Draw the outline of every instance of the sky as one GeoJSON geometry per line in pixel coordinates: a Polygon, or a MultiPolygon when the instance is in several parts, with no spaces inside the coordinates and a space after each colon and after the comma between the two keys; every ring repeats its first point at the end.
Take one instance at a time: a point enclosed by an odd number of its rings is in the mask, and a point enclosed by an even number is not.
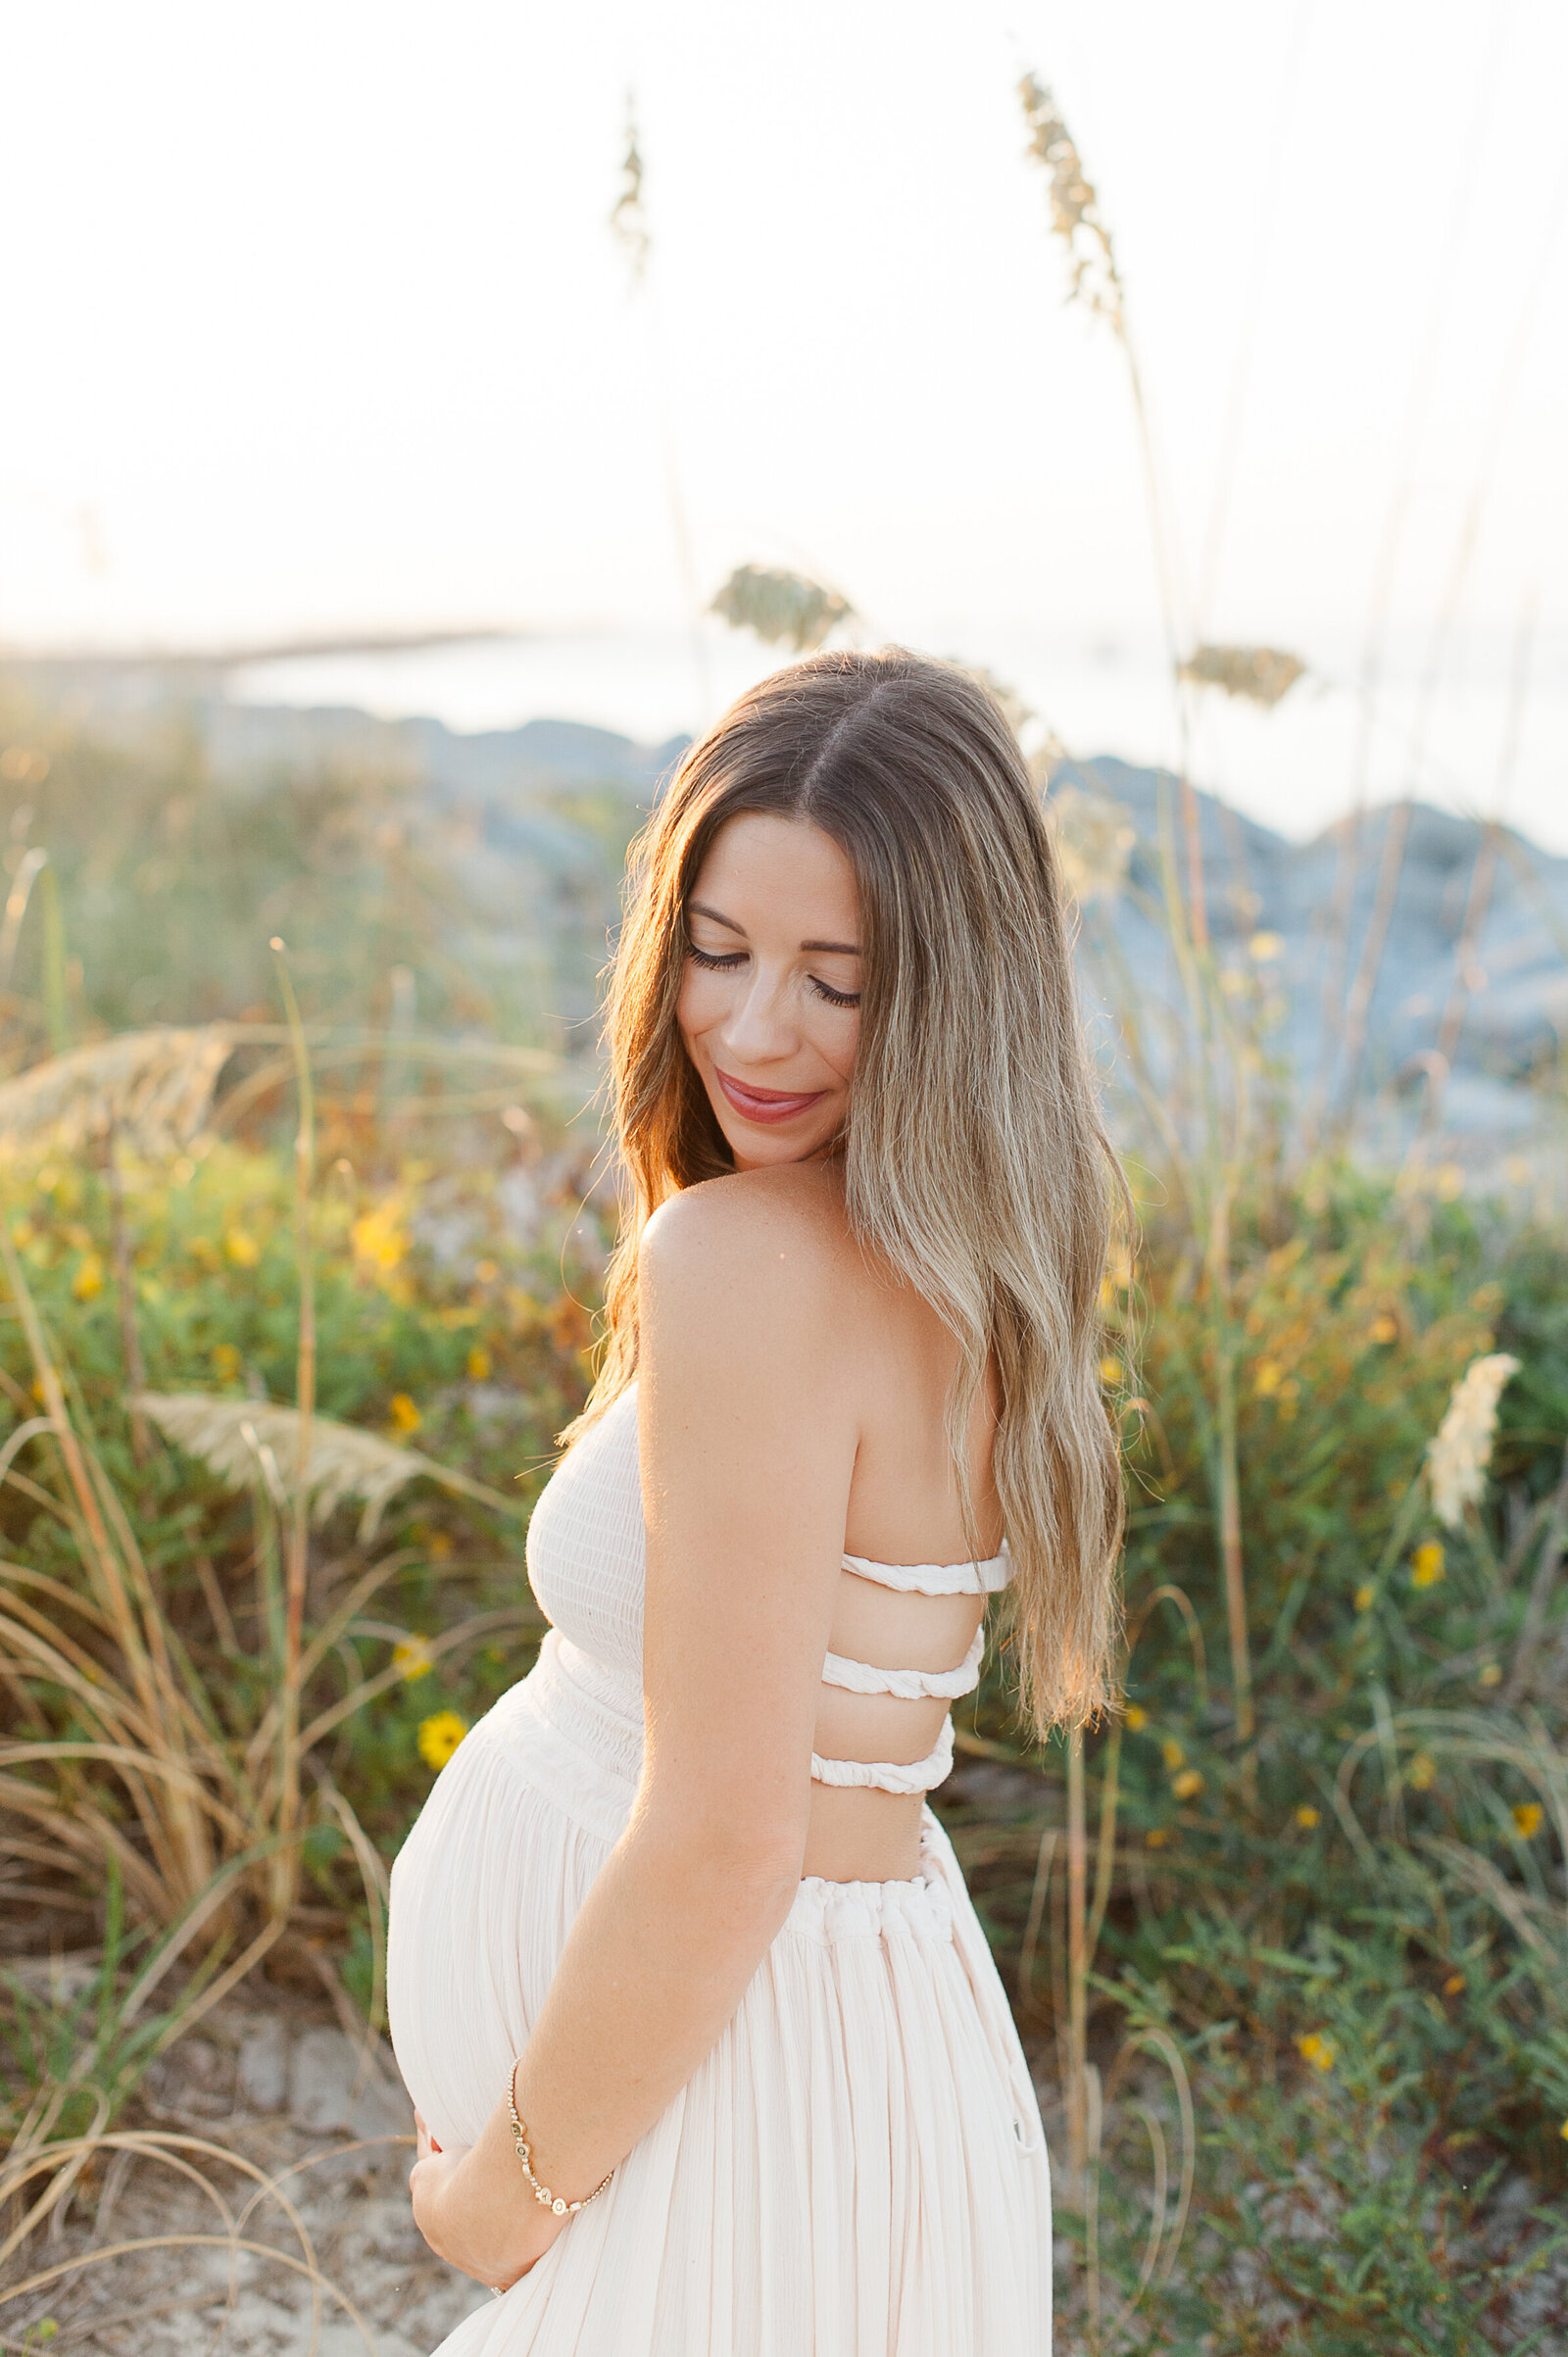
{"type": "Polygon", "coordinates": [[[1269,715],[1201,698],[1189,756],[1199,777],[1289,833],[1326,822],[1364,789],[1504,812],[1568,851],[1568,187],[1558,107],[1568,74],[1568,14],[1553,0],[1097,0],[1092,10],[991,0],[688,0],[548,8],[538,0],[274,0],[265,12],[181,0],[8,2],[0,252],[10,328],[0,383],[0,640],[22,646],[225,645],[374,630],[501,625],[522,634],[512,651],[255,673],[246,692],[437,710],[457,725],[500,724],[545,711],[659,736],[701,723],[763,652],[692,619],[737,562],[791,564],[836,583],[881,636],[980,660],[1018,683],[1074,750],[1175,757],[1166,639],[1266,642],[1299,654],[1309,676],[1269,715]],[[1150,416],[1173,592],[1162,613],[1125,353],[1104,324],[1074,305],[1014,91],[1026,66],[1055,88],[1113,232],[1150,416]],[[640,287],[611,230],[633,91],[652,258],[640,287]],[[1374,614],[1383,650],[1377,698],[1359,697],[1374,614]]]}

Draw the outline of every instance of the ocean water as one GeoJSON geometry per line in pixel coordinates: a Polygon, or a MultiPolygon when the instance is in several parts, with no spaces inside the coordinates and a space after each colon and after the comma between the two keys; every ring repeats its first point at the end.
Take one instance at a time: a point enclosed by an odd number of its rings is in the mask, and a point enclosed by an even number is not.
{"type": "MultiPolygon", "coordinates": [[[[1568,647],[1544,639],[1533,646],[1524,694],[1513,686],[1518,649],[1479,642],[1434,691],[1422,691],[1419,647],[1393,645],[1377,694],[1361,692],[1362,654],[1348,634],[1343,643],[1298,650],[1312,667],[1272,712],[1206,691],[1190,696],[1187,766],[1197,782],[1289,838],[1307,840],[1353,807],[1358,791],[1375,804],[1404,793],[1470,816],[1498,815],[1546,849],[1568,854],[1568,647]]],[[[693,628],[554,629],[410,651],[306,657],[258,664],[231,675],[230,693],[240,701],[302,707],[350,706],[388,717],[434,716],[458,731],[507,729],[540,716],[589,722],[651,744],[702,728],[742,689],[777,665],[779,653],[709,620],[693,628]]],[[[983,664],[1018,692],[1075,756],[1114,754],[1133,763],[1177,762],[1181,752],[1174,697],[1158,644],[1105,637],[1076,639],[961,622],[927,627],[926,649],[983,664]]]]}

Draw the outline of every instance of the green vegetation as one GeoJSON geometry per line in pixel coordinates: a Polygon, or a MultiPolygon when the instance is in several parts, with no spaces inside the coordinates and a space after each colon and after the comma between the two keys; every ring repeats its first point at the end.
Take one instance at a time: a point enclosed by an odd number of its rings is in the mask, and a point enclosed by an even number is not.
{"type": "MultiPolygon", "coordinates": [[[[1213,1318],[1184,1231],[1152,1215],[1145,1252],[1111,1312],[1142,1327],[1142,1397],[1129,1404],[1128,1710],[1085,1745],[1089,1922],[1076,1947],[1087,1989],[1085,2186],[1066,2185],[1063,2221],[1098,2265],[1103,2346],[1299,2352],[1523,2349],[1566,2322],[1562,2199],[1568,2144],[1568,1921],[1562,1866],[1568,1812],[1560,1566],[1568,1510],[1568,1247],[1498,1213],[1407,1199],[1346,1172],[1313,1178],[1234,1238],[1234,1305],[1241,1332],[1237,1449],[1255,1733],[1238,1740],[1212,1457],[1213,1318]],[[1495,1349],[1513,1354],[1485,1500],[1452,1531],[1437,1520],[1426,1450],[1465,1366],[1495,1349]],[[1184,2088],[1191,2088],[1192,2214],[1176,2253],[1184,2088]],[[1152,2258],[1151,2278],[1127,2333],[1111,2329],[1152,2258]]],[[[1074,2069],[1068,1762],[1032,1760],[1053,1797],[999,1824],[976,1795],[955,1822],[1025,2026],[1054,2040],[1061,2083],[1074,2069]]],[[[979,1698],[975,1738],[992,1756],[1011,1749],[1003,1661],[979,1698]]]]}
{"type": "MultiPolygon", "coordinates": [[[[1053,2110],[1065,2347],[1319,2356],[1561,2348],[1568,2324],[1562,2195],[1568,2153],[1568,1618],[1560,1570],[1568,1525],[1568,1238],[1523,1186],[1478,1200],[1424,1149],[1389,1178],[1299,1146],[1268,1046],[1269,1009],[1225,991],[1188,916],[1169,811],[1160,902],[1185,998],[1170,1086],[1156,1088],[1126,1026],[1142,1231],[1105,1286],[1105,1382],[1125,1433],[1129,1486],[1126,1712],[1075,1744],[1024,1748],[1011,1714],[1004,1642],[959,1730],[960,1769],[943,1801],[1053,2110]],[[1467,1368],[1504,1354],[1498,1416],[1428,1454],[1467,1368]]],[[[13,2156],[0,2175],[0,2266],[16,2268],[158,2053],[242,1974],[335,1989],[379,2021],[386,1867],[451,1745],[531,1658],[539,1631],[521,1566],[521,1529],[559,1430],[580,1400],[610,1223],[581,1089],[546,1052],[549,1026],[439,989],[442,916],[393,936],[376,893],[348,890],[320,832],[220,835],[229,806],[214,788],[183,931],[124,918],[137,840],[183,788],[185,753],[126,756],[133,812],[94,883],[91,814],[112,757],[58,723],[49,760],[69,792],[14,778],[12,875],[46,841],[58,889],[24,908],[0,1031],[13,1081],[0,1084],[1,1382],[12,1419],[0,1442],[0,1850],[10,1980],[0,2007],[0,2101],[13,2156]],[[291,1041],[258,916],[276,859],[305,1023],[291,1041]],[[417,971],[422,1031],[387,1035],[388,958],[417,971]],[[304,1058],[315,1083],[304,1155],[291,1154],[304,1058]],[[126,1035],[152,1013],[208,1020],[202,1031],[126,1035]],[[41,1967],[60,1949],[86,1979],[57,1984],[41,1967]]],[[[605,890],[632,811],[591,813],[605,890]]],[[[341,785],[361,845],[391,788],[341,785]]]]}

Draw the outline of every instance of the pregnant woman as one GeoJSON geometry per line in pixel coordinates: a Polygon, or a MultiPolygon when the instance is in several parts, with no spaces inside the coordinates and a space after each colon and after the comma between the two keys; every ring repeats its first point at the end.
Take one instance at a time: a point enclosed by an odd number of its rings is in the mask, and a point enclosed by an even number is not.
{"type": "Polygon", "coordinates": [[[1104,1701],[1121,1503],[1116,1452],[1100,1393],[1097,1306],[1116,1178],[1086,1068],[1051,844],[1017,745],[992,699],[959,670],[900,652],[823,654],[765,679],[687,754],[643,838],[609,1006],[615,1111],[632,1203],[609,1281],[609,1354],[529,1528],[528,1576],[551,1626],[534,1671],[501,1699],[446,1767],[394,1870],[389,1976],[394,2046],[420,2117],[414,2214],[434,2250],[498,2292],[443,2343],[446,2357],[1042,2357],[1050,2343],[1050,2180],[1038,2107],[1003,1991],[950,1845],[925,1800],[952,1766],[951,1701],[978,1683],[987,1596],[1004,1592],[1011,1654],[1032,1725],[1076,1724],[1104,1701]]]}

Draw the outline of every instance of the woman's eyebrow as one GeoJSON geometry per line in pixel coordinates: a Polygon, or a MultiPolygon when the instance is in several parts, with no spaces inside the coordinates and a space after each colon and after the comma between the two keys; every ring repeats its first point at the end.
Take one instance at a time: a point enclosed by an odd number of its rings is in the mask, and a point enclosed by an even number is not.
{"type": "Polygon", "coordinates": [[[687,903],[688,914],[704,916],[744,938],[744,928],[707,905],[692,900],[687,903]]]}
{"type": "MultiPolygon", "coordinates": [[[[744,939],[746,930],[737,923],[707,904],[691,900],[687,904],[687,914],[705,917],[744,939]]],[[[803,952],[859,957],[861,953],[857,945],[821,940],[806,940],[800,946],[803,952]]]]}

